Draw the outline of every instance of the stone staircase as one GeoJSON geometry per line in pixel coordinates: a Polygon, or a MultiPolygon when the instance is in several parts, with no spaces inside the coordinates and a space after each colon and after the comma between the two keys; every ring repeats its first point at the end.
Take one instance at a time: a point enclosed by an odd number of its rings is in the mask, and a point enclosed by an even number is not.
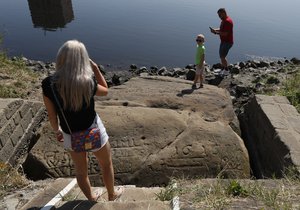
{"type": "Polygon", "coordinates": [[[99,209],[104,210],[145,210],[143,209],[152,210],[169,210],[174,208],[171,201],[162,201],[158,200],[156,194],[160,193],[163,188],[157,187],[147,188],[141,187],[137,187],[133,185],[124,185],[124,192],[120,198],[116,201],[107,201],[107,192],[105,187],[93,187],[93,191],[98,190],[101,196],[99,197],[98,202],[92,202],[88,201],[79,188],[77,184],[75,179],[69,179],[59,178],[53,182],[34,196],[26,205],[21,208],[21,210],[35,209],[48,210],[67,210],[71,209],[84,210],[86,209],[93,210],[99,209]]]}
{"type": "Polygon", "coordinates": [[[33,145],[35,144],[39,137],[39,135],[37,131],[41,125],[41,121],[42,122],[46,116],[45,109],[43,103],[36,101],[32,101],[24,100],[16,98],[10,98],[8,99],[0,99],[0,162],[8,163],[14,167],[18,166],[24,162],[27,155],[33,145]]]}

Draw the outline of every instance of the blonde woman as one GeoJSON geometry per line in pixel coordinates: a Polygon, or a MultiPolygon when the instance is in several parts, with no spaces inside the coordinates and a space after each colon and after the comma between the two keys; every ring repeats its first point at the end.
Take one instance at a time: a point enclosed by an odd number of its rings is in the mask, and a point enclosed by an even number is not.
{"type": "Polygon", "coordinates": [[[104,96],[108,94],[108,86],[96,63],[89,59],[88,53],[84,44],[76,40],[71,40],[64,43],[58,51],[56,61],[56,72],[42,81],[43,97],[51,126],[56,134],[57,140],[64,143],[64,148],[69,152],[74,163],[77,181],[80,188],[89,201],[97,201],[98,195],[92,192],[90,182],[88,176],[88,158],[86,152],[76,152],[72,150],[70,131],[74,132],[97,126],[100,128],[101,138],[101,148],[91,150],[97,159],[103,173],[103,181],[107,189],[108,195],[108,200],[112,201],[118,198],[122,193],[124,189],[120,188],[114,189],[114,173],[111,156],[111,149],[105,127],[94,108],[94,95],[99,96],[104,96]],[[67,123],[65,121],[60,110],[59,106],[61,107],[67,123]]]}

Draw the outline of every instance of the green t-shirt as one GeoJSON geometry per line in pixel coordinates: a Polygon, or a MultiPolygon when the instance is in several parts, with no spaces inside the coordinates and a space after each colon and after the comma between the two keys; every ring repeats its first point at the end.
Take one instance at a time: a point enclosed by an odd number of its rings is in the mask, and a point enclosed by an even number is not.
{"type": "Polygon", "coordinates": [[[200,64],[202,56],[203,55],[205,54],[205,46],[203,45],[197,45],[197,49],[196,53],[195,62],[196,65],[200,64]]]}

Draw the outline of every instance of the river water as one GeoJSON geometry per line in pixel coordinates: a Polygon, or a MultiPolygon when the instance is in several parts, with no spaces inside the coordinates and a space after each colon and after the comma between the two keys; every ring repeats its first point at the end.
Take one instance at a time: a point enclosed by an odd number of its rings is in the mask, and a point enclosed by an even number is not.
{"type": "Polygon", "coordinates": [[[209,32],[209,26],[218,27],[220,23],[216,10],[224,6],[234,22],[234,31],[235,43],[229,54],[228,58],[230,63],[257,58],[285,58],[300,57],[300,29],[299,25],[300,13],[300,0],[271,1],[251,0],[253,1],[240,0],[135,0],[0,0],[0,32],[4,38],[1,47],[6,49],[10,56],[21,55],[34,60],[54,61],[58,49],[66,40],[77,39],[85,43],[91,57],[98,63],[115,68],[127,67],[133,63],[142,66],[152,66],[183,67],[187,64],[193,63],[196,46],[195,40],[196,34],[203,33],[206,38],[206,63],[211,64],[219,62],[218,54],[219,38],[209,32]]]}

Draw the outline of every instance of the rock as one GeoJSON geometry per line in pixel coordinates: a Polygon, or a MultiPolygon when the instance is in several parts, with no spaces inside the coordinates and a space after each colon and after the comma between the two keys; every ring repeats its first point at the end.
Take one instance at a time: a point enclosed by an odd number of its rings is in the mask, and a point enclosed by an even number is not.
{"type": "Polygon", "coordinates": [[[9,98],[4,99],[0,98],[0,141],[1,145],[0,150],[0,162],[9,164],[13,167],[18,168],[22,165],[27,157],[28,153],[28,148],[36,143],[40,136],[37,130],[42,127],[41,122],[43,122],[45,118],[47,118],[43,102],[9,98]]]}
{"type": "Polygon", "coordinates": [[[112,84],[115,85],[120,85],[121,83],[119,79],[121,78],[117,75],[115,73],[112,78],[112,84]]]}
{"type": "Polygon", "coordinates": [[[254,95],[244,107],[245,112],[239,116],[239,117],[245,136],[244,140],[248,146],[248,150],[251,156],[253,173],[257,178],[274,177],[279,177],[286,176],[285,171],[293,165],[297,171],[295,175],[299,173],[298,169],[299,167],[299,154],[300,146],[299,142],[300,136],[300,115],[297,111],[284,96],[276,96],[254,95]]]}
{"type": "Polygon", "coordinates": [[[142,73],[147,72],[148,73],[147,69],[144,65],[143,67],[140,67],[139,70],[136,71],[136,75],[137,73],[138,75],[142,73]]]}
{"type": "Polygon", "coordinates": [[[260,61],[258,65],[257,65],[259,68],[268,67],[270,66],[270,63],[265,61],[260,61]]]}
{"type": "Polygon", "coordinates": [[[189,69],[186,74],[186,79],[192,81],[194,80],[195,76],[195,70],[193,69],[189,69]]]}
{"type": "Polygon", "coordinates": [[[246,92],[246,95],[248,91],[248,87],[243,85],[237,85],[236,88],[236,92],[237,96],[240,96],[245,94],[246,92]]]}
{"type": "Polygon", "coordinates": [[[262,78],[258,75],[254,77],[256,78],[253,80],[252,79],[252,83],[258,83],[261,79],[262,78]]]}
{"type": "Polygon", "coordinates": [[[173,68],[174,74],[176,75],[180,75],[178,76],[182,75],[185,75],[186,73],[186,71],[184,69],[180,68],[173,68]]]}
{"type": "Polygon", "coordinates": [[[240,68],[243,68],[247,65],[243,62],[239,62],[238,64],[240,68]]]}
{"type": "Polygon", "coordinates": [[[210,73],[211,73],[211,71],[209,67],[210,66],[205,66],[205,72],[210,73]]]}
{"type": "Polygon", "coordinates": [[[128,81],[130,79],[128,78],[127,77],[114,74],[111,80],[112,81],[112,85],[114,85],[114,86],[123,84],[123,83],[128,81]]]}
{"type": "Polygon", "coordinates": [[[156,66],[151,66],[150,69],[150,73],[157,74],[158,70],[158,67],[156,66]]]}
{"type": "Polygon", "coordinates": [[[219,76],[209,75],[211,76],[206,76],[205,78],[205,82],[206,80],[208,84],[217,86],[222,82],[223,78],[219,76]]]}
{"type": "Polygon", "coordinates": [[[266,82],[268,84],[276,84],[280,83],[279,79],[273,76],[269,76],[266,82]]]}
{"type": "Polygon", "coordinates": [[[221,63],[216,63],[218,64],[215,64],[211,67],[214,69],[222,69],[222,67],[223,67],[221,63]]]}
{"type": "Polygon", "coordinates": [[[195,67],[195,65],[193,64],[189,64],[184,68],[189,69],[194,69],[195,67]]]}
{"type": "Polygon", "coordinates": [[[167,73],[167,68],[165,67],[161,67],[158,71],[158,75],[163,75],[166,71],[167,73]]]}
{"type": "MultiPolygon", "coordinates": [[[[119,184],[133,184],[147,186],[152,186],[156,184],[164,184],[169,182],[170,177],[215,177],[220,173],[225,177],[240,177],[246,178],[250,176],[250,166],[247,151],[241,139],[232,128],[240,128],[231,103],[232,100],[228,92],[215,86],[207,85],[203,88],[191,91],[192,82],[168,77],[150,76],[133,78],[120,86],[110,88],[108,97],[96,97],[96,110],[100,115],[110,137],[109,141],[112,147],[112,154],[115,172],[115,177],[119,184]]],[[[52,176],[74,176],[74,171],[70,158],[63,149],[59,149],[52,137],[43,135],[31,151],[32,155],[47,168],[52,176]]],[[[90,157],[89,175],[95,175],[99,181],[99,169],[94,158],[90,157]]],[[[49,132],[48,127],[43,130],[49,132]]]]}
{"type": "Polygon", "coordinates": [[[137,65],[135,64],[131,64],[130,67],[130,69],[135,70],[137,69],[137,65]]]}
{"type": "Polygon", "coordinates": [[[294,64],[299,65],[300,64],[300,60],[299,59],[294,57],[294,58],[291,59],[291,62],[294,64]]]}
{"type": "Polygon", "coordinates": [[[230,73],[233,74],[239,74],[240,72],[240,67],[237,65],[233,66],[230,70],[230,73]]]}
{"type": "Polygon", "coordinates": [[[250,67],[254,68],[255,69],[258,67],[257,64],[259,62],[255,61],[251,61],[250,63],[250,67]]]}
{"type": "Polygon", "coordinates": [[[100,71],[103,75],[106,75],[105,67],[102,65],[98,65],[98,67],[100,71]]]}
{"type": "Polygon", "coordinates": [[[280,60],[279,60],[276,62],[280,65],[281,65],[285,64],[280,60]]]}

